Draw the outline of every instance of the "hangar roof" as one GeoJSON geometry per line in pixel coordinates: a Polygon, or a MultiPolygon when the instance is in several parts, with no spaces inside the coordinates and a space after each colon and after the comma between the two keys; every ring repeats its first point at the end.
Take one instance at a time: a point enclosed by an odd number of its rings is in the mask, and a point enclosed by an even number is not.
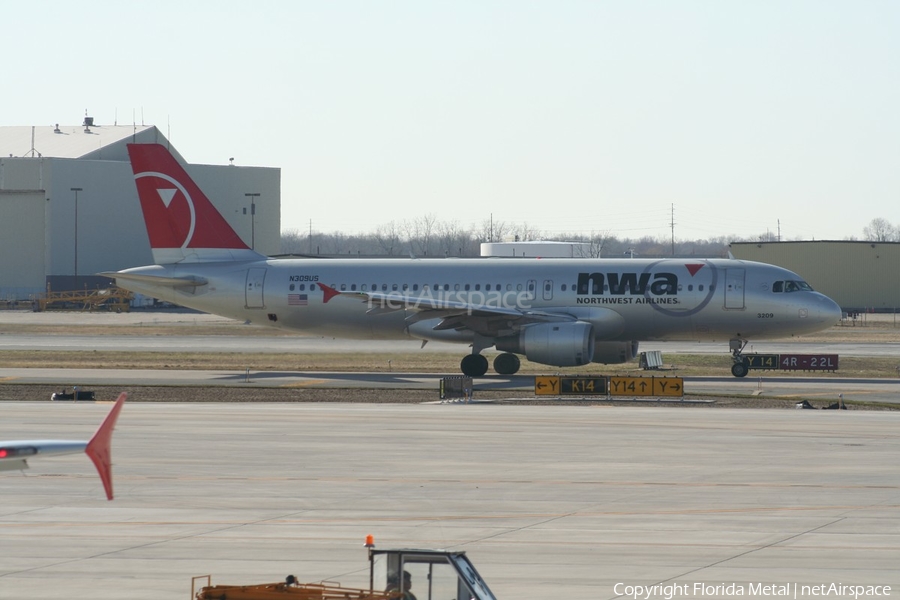
{"type": "Polygon", "coordinates": [[[133,140],[140,143],[156,142],[167,143],[155,126],[115,125],[109,126],[91,125],[87,127],[83,124],[79,126],[64,125],[36,126],[0,126],[0,158],[11,157],[75,158],[101,160],[128,160],[123,151],[123,143],[129,143],[133,140]],[[104,155],[104,148],[115,146],[111,151],[104,155]]]}

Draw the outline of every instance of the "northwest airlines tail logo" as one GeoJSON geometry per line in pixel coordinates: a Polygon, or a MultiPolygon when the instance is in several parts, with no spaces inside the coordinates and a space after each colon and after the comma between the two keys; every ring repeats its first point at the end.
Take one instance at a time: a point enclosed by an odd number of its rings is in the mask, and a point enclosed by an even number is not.
{"type": "Polygon", "coordinates": [[[196,209],[190,194],[177,180],[163,173],[150,171],[134,174],[142,204],[148,203],[143,208],[149,224],[151,220],[158,226],[148,227],[151,246],[157,248],[186,248],[193,237],[196,226],[196,209]]]}
{"type": "Polygon", "coordinates": [[[152,249],[249,249],[207,197],[164,146],[157,144],[129,144],[127,147],[131,161],[136,185],[152,249]]]}

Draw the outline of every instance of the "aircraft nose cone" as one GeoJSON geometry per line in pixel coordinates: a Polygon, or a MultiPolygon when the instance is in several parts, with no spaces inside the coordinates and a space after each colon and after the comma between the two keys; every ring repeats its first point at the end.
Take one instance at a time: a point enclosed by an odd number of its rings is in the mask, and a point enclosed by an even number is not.
{"type": "Polygon", "coordinates": [[[842,310],[838,304],[828,297],[820,294],[820,298],[816,308],[817,320],[824,325],[829,326],[837,324],[840,322],[843,314],[842,310]]]}

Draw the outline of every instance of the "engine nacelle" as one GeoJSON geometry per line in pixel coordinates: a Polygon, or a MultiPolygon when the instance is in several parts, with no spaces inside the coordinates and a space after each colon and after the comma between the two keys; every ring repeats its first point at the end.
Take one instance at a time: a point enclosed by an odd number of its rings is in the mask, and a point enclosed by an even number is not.
{"type": "Polygon", "coordinates": [[[590,323],[578,322],[554,323],[535,324],[524,327],[517,335],[497,339],[495,345],[498,351],[524,354],[529,361],[556,366],[580,366],[590,363],[594,356],[594,345],[593,328],[590,323]]]}
{"type": "Polygon", "coordinates": [[[618,364],[627,362],[637,357],[639,343],[635,341],[617,342],[609,341],[603,342],[596,342],[592,362],[603,364],[618,364]]]}

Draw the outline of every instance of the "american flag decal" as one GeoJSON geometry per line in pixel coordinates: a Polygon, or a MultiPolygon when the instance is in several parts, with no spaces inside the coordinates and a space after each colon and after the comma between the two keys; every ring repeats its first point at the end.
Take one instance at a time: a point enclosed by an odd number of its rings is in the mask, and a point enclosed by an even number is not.
{"type": "Polygon", "coordinates": [[[308,306],[308,299],[307,294],[288,294],[288,306],[308,306]]]}

